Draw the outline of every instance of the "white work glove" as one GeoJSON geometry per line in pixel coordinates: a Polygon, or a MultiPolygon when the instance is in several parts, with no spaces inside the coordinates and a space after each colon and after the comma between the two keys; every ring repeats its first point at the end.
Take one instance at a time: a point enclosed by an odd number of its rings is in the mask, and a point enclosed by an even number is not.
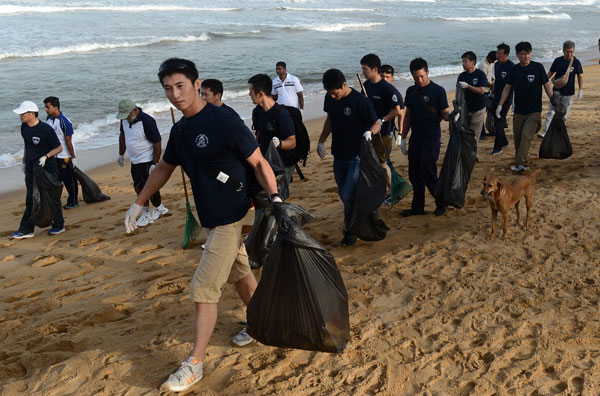
{"type": "Polygon", "coordinates": [[[396,138],[395,142],[396,146],[400,146],[402,141],[402,137],[401,134],[398,134],[396,137],[396,138]]]}
{"type": "Polygon", "coordinates": [[[119,155],[117,161],[120,167],[123,167],[124,165],[124,155],[119,155]]]}
{"type": "Polygon", "coordinates": [[[324,159],[328,153],[326,149],[325,148],[324,143],[318,143],[317,148],[317,152],[318,154],[321,159],[324,159]]]}
{"type": "Polygon", "coordinates": [[[496,110],[495,113],[495,117],[497,118],[501,118],[502,105],[498,105],[496,110]]]}
{"type": "Polygon", "coordinates": [[[458,121],[460,117],[460,113],[458,112],[455,114],[454,114],[453,118],[455,122],[459,122],[458,121]]]}
{"type": "Polygon", "coordinates": [[[363,133],[363,138],[367,141],[371,141],[372,139],[372,131],[368,130],[363,133]]]}
{"type": "Polygon", "coordinates": [[[275,137],[273,137],[272,140],[273,143],[276,148],[280,148],[280,146],[281,142],[279,138],[275,137]]]}
{"type": "Polygon", "coordinates": [[[154,164],[150,165],[148,172],[148,176],[149,175],[152,173],[156,166],[157,165],[154,164]]]}
{"type": "Polygon", "coordinates": [[[38,163],[41,167],[44,167],[47,159],[48,158],[45,154],[44,156],[40,157],[38,163]]]}
{"type": "Polygon", "coordinates": [[[125,224],[126,232],[129,233],[133,232],[137,228],[137,224],[136,222],[137,218],[141,213],[143,208],[134,202],[127,211],[125,217],[125,224]]]}
{"type": "Polygon", "coordinates": [[[578,93],[577,98],[579,103],[581,101],[583,94],[583,90],[579,90],[578,93]]]}
{"type": "Polygon", "coordinates": [[[71,158],[72,167],[75,168],[76,166],[76,158],[74,157],[71,158]]]}
{"type": "Polygon", "coordinates": [[[467,82],[461,81],[457,83],[459,84],[459,86],[464,89],[467,89],[469,85],[467,82]]]}
{"type": "Polygon", "coordinates": [[[26,167],[25,163],[22,163],[21,165],[21,169],[24,174],[25,172],[26,167]]]}
{"type": "Polygon", "coordinates": [[[278,196],[274,197],[271,201],[273,203],[281,203],[284,201],[278,196]]]}
{"type": "Polygon", "coordinates": [[[402,152],[404,155],[408,155],[408,151],[406,145],[406,139],[405,139],[401,137],[400,147],[402,152]]]}

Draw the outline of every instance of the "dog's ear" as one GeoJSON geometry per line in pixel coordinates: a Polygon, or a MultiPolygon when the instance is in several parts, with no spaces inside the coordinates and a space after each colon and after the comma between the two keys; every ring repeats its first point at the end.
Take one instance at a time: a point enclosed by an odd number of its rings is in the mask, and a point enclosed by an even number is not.
{"type": "Polygon", "coordinates": [[[497,181],[497,187],[498,189],[502,188],[502,183],[501,181],[497,181]]]}
{"type": "Polygon", "coordinates": [[[484,176],[483,183],[486,183],[487,181],[487,176],[484,176]]]}

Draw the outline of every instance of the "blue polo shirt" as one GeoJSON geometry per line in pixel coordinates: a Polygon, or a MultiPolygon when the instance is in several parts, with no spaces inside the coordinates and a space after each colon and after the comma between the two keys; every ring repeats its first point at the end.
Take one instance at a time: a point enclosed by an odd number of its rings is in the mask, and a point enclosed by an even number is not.
{"type": "MultiPolygon", "coordinates": [[[[515,64],[510,60],[506,60],[506,63],[495,62],[494,69],[494,74],[495,78],[493,92],[494,97],[493,100],[496,105],[499,103],[502,93],[506,85],[506,80],[510,71],[515,64]]],[[[513,98],[513,90],[511,89],[510,93],[506,101],[504,106],[507,107],[511,105],[513,98]]]]}
{"type": "MultiPolygon", "coordinates": [[[[364,85],[367,95],[374,108],[378,118],[382,118],[397,106],[404,108],[404,105],[401,97],[395,87],[383,79],[377,83],[373,83],[367,80],[364,85]]],[[[393,133],[394,125],[393,120],[384,123],[381,127],[381,132],[383,136],[388,136],[393,133]]]]}
{"type": "Polygon", "coordinates": [[[173,165],[181,165],[190,179],[196,208],[202,226],[210,228],[237,222],[245,216],[252,203],[248,194],[236,191],[232,187],[217,180],[202,165],[206,166],[224,173],[247,186],[251,176],[245,161],[258,147],[256,140],[251,132],[239,117],[232,117],[229,111],[207,103],[203,109],[192,117],[184,118],[182,130],[176,125],[172,127],[163,159],[166,163],[173,165]]]}
{"type": "MultiPolygon", "coordinates": [[[[472,86],[477,87],[487,87],[487,78],[484,72],[479,69],[475,69],[471,74],[465,71],[461,73],[458,77],[457,82],[465,82],[472,86]]],[[[468,112],[475,112],[481,110],[485,107],[485,96],[477,94],[468,89],[465,89],[465,99],[467,106],[468,112]]]]}
{"type": "Polygon", "coordinates": [[[515,103],[514,112],[518,114],[526,115],[542,111],[542,86],[549,81],[543,65],[532,60],[528,65],[524,67],[519,63],[515,64],[511,69],[507,77],[506,83],[512,85],[514,92],[514,101],[515,103]]]}
{"type": "Polygon", "coordinates": [[[420,89],[415,85],[408,88],[405,97],[405,106],[410,109],[410,120],[412,132],[410,138],[411,142],[414,139],[420,141],[426,140],[441,139],[440,117],[441,111],[448,108],[447,96],[444,88],[432,81],[428,85],[420,89]],[[433,112],[432,108],[438,111],[433,112]],[[422,98],[424,99],[419,98],[419,93],[422,98]]]}
{"type": "MultiPolygon", "coordinates": [[[[24,149],[26,159],[25,166],[25,172],[29,174],[33,172],[33,168],[40,158],[52,150],[62,145],[61,144],[53,128],[43,122],[39,121],[35,126],[30,127],[25,123],[21,123],[21,135],[23,139],[25,148],[24,149]]],[[[44,169],[52,173],[57,174],[58,170],[56,165],[56,161],[52,159],[45,162],[44,169]]]]}
{"type": "Polygon", "coordinates": [[[344,160],[350,160],[360,156],[362,135],[366,131],[378,120],[376,113],[370,100],[352,88],[350,94],[338,100],[332,98],[327,93],[324,100],[324,111],[329,115],[332,133],[332,153],[334,157],[344,160]]]}
{"type": "MultiPolygon", "coordinates": [[[[572,65],[567,84],[561,89],[553,88],[553,91],[557,91],[563,96],[571,96],[575,94],[575,76],[583,73],[582,65],[579,60],[575,58],[572,65]]],[[[560,79],[566,72],[570,61],[567,60],[562,56],[555,59],[552,64],[550,68],[550,73],[556,73],[554,77],[556,79],[560,79]]]]}
{"type": "MultiPolygon", "coordinates": [[[[255,126],[258,136],[258,141],[263,155],[265,154],[273,137],[277,137],[282,141],[295,134],[294,122],[291,115],[287,109],[280,107],[277,120],[274,120],[274,112],[277,105],[265,112],[261,107],[258,107],[257,116],[257,122],[255,126]]],[[[277,149],[285,166],[289,166],[294,165],[293,158],[295,154],[295,150],[285,150],[277,149]]]]}

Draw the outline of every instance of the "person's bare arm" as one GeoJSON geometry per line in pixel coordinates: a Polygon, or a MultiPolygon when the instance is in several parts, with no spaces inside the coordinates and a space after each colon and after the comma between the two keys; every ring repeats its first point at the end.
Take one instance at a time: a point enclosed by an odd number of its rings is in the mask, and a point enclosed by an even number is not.
{"type": "Polygon", "coordinates": [[[277,187],[275,176],[271,167],[264,157],[262,155],[258,147],[246,160],[248,164],[252,167],[255,176],[257,180],[265,192],[269,195],[274,194],[278,192],[277,187]]]}
{"type": "Polygon", "coordinates": [[[304,101],[303,92],[301,91],[297,93],[299,102],[299,105],[300,109],[304,109],[304,101]]]}
{"type": "Polygon", "coordinates": [[[296,146],[296,136],[294,135],[292,135],[285,139],[286,140],[281,141],[281,146],[279,147],[283,150],[291,150],[295,148],[296,146]]]}
{"type": "Polygon", "coordinates": [[[318,143],[324,143],[329,135],[331,134],[331,124],[329,115],[327,115],[326,119],[323,126],[322,132],[318,140],[318,143]]]}
{"type": "Polygon", "coordinates": [[[72,142],[72,135],[67,135],[69,136],[65,136],[65,142],[69,151],[71,159],[72,158],[76,158],[76,156],[74,148],[72,142]]]}
{"type": "Polygon", "coordinates": [[[404,116],[402,128],[401,133],[402,138],[405,139],[408,135],[410,131],[411,117],[411,113],[410,108],[406,108],[405,114],[404,116]]]}
{"type": "Polygon", "coordinates": [[[444,108],[446,109],[441,110],[441,115],[442,119],[446,121],[450,121],[450,109],[448,108],[444,108]]]}
{"type": "Polygon", "coordinates": [[[547,82],[542,85],[544,85],[544,89],[548,98],[552,98],[553,94],[553,92],[552,85],[548,82],[547,82]]]}
{"type": "Polygon", "coordinates": [[[124,133],[125,132],[121,131],[119,137],[119,155],[124,155],[126,150],[126,145],[125,140],[124,133]]]}
{"type": "Polygon", "coordinates": [[[501,106],[505,103],[509,96],[512,89],[512,85],[508,84],[506,84],[502,92],[501,97],[498,104],[501,106]]]}
{"type": "Polygon", "coordinates": [[[404,109],[400,109],[398,116],[397,114],[398,126],[399,134],[402,134],[403,129],[404,125],[403,126],[404,114],[405,113],[404,109]]]}
{"type": "Polygon", "coordinates": [[[579,90],[583,90],[583,78],[582,74],[578,74],[577,77],[579,90]]]}
{"type": "Polygon", "coordinates": [[[160,160],[160,156],[162,151],[161,146],[161,141],[157,141],[159,142],[154,143],[153,148],[153,161],[156,165],[160,160]]]}

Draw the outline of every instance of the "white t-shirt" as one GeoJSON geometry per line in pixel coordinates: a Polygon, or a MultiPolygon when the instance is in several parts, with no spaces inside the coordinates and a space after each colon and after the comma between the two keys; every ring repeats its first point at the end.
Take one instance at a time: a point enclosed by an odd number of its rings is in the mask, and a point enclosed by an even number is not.
{"type": "Polygon", "coordinates": [[[126,149],[132,164],[151,162],[153,160],[154,152],[154,144],[149,141],[145,133],[143,124],[140,120],[130,126],[128,121],[126,119],[121,121],[121,126],[124,133],[126,145],[126,149]]]}
{"type": "Polygon", "coordinates": [[[303,89],[298,78],[294,76],[289,73],[288,72],[284,82],[282,82],[278,75],[273,81],[272,95],[278,95],[277,103],[284,105],[291,106],[299,108],[299,99],[297,93],[302,92],[303,89]]]}
{"type": "MultiPolygon", "coordinates": [[[[482,70],[485,74],[488,82],[491,83],[493,82],[495,78],[494,73],[494,63],[496,62],[489,63],[485,57],[479,64],[477,67],[478,69],[482,70]]],[[[487,91],[491,88],[487,87],[486,86],[486,91],[487,91]]]]}

